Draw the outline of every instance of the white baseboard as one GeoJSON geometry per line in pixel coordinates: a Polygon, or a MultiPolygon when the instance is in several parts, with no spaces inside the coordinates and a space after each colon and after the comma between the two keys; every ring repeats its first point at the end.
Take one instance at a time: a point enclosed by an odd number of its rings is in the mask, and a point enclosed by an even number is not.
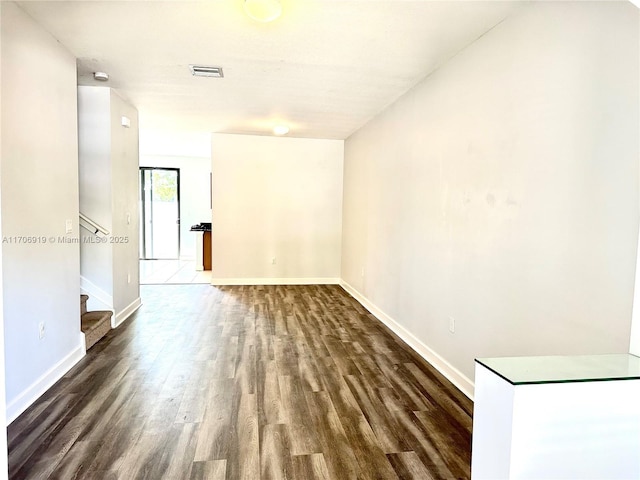
{"type": "Polygon", "coordinates": [[[236,285],[313,285],[320,284],[324,285],[331,284],[340,284],[340,278],[212,278],[211,284],[215,286],[236,285]]]}
{"type": "Polygon", "coordinates": [[[344,290],[356,299],[359,303],[403,340],[408,345],[425,360],[435,368],[469,398],[473,401],[474,383],[443,358],[396,321],[376,306],[363,295],[345,281],[341,281],[340,284],[344,290]]]}
{"type": "Polygon", "coordinates": [[[77,347],[51,368],[31,385],[14,399],[8,402],[6,410],[7,426],[12,422],[59,380],[86,355],[84,340],[84,336],[81,332],[79,336],[79,343],[77,347]]]}
{"type": "Polygon", "coordinates": [[[84,276],[80,276],[80,288],[82,293],[89,295],[88,306],[90,310],[113,310],[113,297],[92,282],[84,276]]]}
{"type": "Polygon", "coordinates": [[[142,304],[140,296],[130,304],[126,307],[120,312],[116,313],[112,318],[111,324],[112,328],[116,328],[129,318],[133,313],[141,307],[142,304]]]}

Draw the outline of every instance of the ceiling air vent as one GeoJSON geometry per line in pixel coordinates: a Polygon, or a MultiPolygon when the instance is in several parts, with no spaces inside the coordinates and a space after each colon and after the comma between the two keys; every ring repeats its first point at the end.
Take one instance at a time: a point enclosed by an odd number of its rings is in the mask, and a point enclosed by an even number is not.
{"type": "Polygon", "coordinates": [[[222,78],[223,74],[222,67],[209,66],[189,65],[192,75],[197,76],[211,77],[222,78]]]}

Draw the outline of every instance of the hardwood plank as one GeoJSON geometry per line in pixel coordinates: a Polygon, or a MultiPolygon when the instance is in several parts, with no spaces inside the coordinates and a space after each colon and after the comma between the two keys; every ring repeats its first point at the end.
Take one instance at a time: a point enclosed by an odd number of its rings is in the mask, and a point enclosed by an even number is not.
{"type": "Polygon", "coordinates": [[[260,444],[261,480],[279,480],[297,478],[293,474],[293,468],[291,452],[291,443],[289,434],[289,430],[286,425],[280,424],[268,424],[263,427],[260,444]]]}
{"type": "Polygon", "coordinates": [[[352,359],[358,369],[360,376],[365,377],[368,384],[372,385],[378,388],[390,387],[391,383],[372,357],[365,352],[360,352],[359,345],[354,341],[354,354],[352,355],[352,359]]]}
{"type": "Polygon", "coordinates": [[[256,388],[258,397],[258,412],[260,425],[285,423],[285,419],[280,392],[278,370],[275,360],[269,360],[265,362],[258,362],[257,384],[256,388]]]}
{"type": "Polygon", "coordinates": [[[115,472],[118,478],[161,478],[156,476],[165,469],[166,465],[161,464],[163,448],[164,446],[165,434],[144,434],[139,437],[135,443],[135,449],[130,449],[120,462],[114,465],[115,472]]]}
{"type": "Polygon", "coordinates": [[[310,412],[309,425],[318,437],[323,457],[331,479],[350,480],[357,479],[360,471],[357,461],[329,393],[325,392],[306,392],[307,404],[310,412]]]}
{"type": "Polygon", "coordinates": [[[196,450],[194,457],[194,461],[204,461],[221,460],[226,459],[229,453],[229,447],[232,409],[234,401],[233,381],[228,379],[222,380],[212,380],[209,390],[209,393],[205,416],[198,434],[196,450]]]}
{"type": "Polygon", "coordinates": [[[301,338],[296,341],[295,350],[298,366],[298,372],[302,385],[303,390],[317,392],[323,389],[323,385],[321,375],[314,356],[311,352],[309,345],[306,342],[306,338],[301,338]]]}
{"type": "Polygon", "coordinates": [[[322,453],[309,455],[297,456],[293,456],[293,474],[290,478],[294,479],[317,480],[327,480],[331,479],[322,453]]]}
{"type": "Polygon", "coordinates": [[[211,461],[203,462],[197,461],[193,463],[190,476],[188,478],[191,480],[225,480],[226,476],[226,460],[217,460],[215,461],[211,461]]]}
{"type": "Polygon", "coordinates": [[[455,428],[442,428],[443,425],[450,425],[447,419],[443,419],[437,412],[414,412],[414,414],[420,421],[425,428],[424,432],[429,432],[429,438],[433,443],[438,445],[438,451],[443,461],[452,473],[458,477],[465,477],[470,475],[471,455],[471,436],[455,428]]]}
{"type": "MultiPolygon", "coordinates": [[[[71,461],[72,465],[82,465],[84,469],[89,472],[116,470],[121,461],[128,453],[129,446],[135,444],[143,433],[143,430],[147,419],[143,416],[134,416],[130,418],[120,418],[115,421],[113,427],[106,436],[88,435],[84,441],[92,445],[91,455],[85,464],[79,459],[71,461]]],[[[69,455],[65,456],[64,460],[66,460],[74,455],[69,455]]],[[[79,451],[78,455],[83,454],[79,451]]]]}
{"type": "MultiPolygon", "coordinates": [[[[203,421],[207,405],[208,391],[209,384],[206,379],[199,375],[192,375],[187,382],[184,389],[176,417],[176,422],[181,423],[199,423],[203,421]]],[[[196,363],[191,367],[197,372],[201,372],[206,371],[206,366],[207,362],[203,362],[203,366],[196,363]]]]}
{"type": "Polygon", "coordinates": [[[111,469],[121,478],[188,478],[193,460],[198,424],[174,424],[166,431],[160,434],[143,434],[137,439],[136,444],[140,443],[144,446],[142,455],[138,457],[135,450],[126,452],[123,456],[121,461],[114,464],[111,469]]]}
{"type": "Polygon", "coordinates": [[[236,387],[243,393],[252,394],[256,392],[256,364],[255,347],[253,343],[243,336],[239,338],[239,343],[238,347],[239,355],[235,369],[236,387]]]}
{"type": "Polygon", "coordinates": [[[142,287],[143,306],[129,321],[105,335],[75,367],[8,427],[10,479],[228,479],[314,479],[345,480],[411,478],[469,480],[470,470],[472,402],[428,365],[338,286],[257,286],[162,285],[142,287]]]}
{"type": "Polygon", "coordinates": [[[349,375],[358,374],[359,370],[350,357],[349,350],[350,346],[333,335],[328,335],[323,337],[324,342],[337,368],[341,375],[349,375]]]}
{"type": "Polygon", "coordinates": [[[434,376],[430,376],[420,369],[413,363],[409,363],[404,366],[418,382],[421,388],[421,392],[425,398],[432,399],[432,402],[442,408],[451,418],[453,422],[460,423],[465,429],[470,434],[472,426],[471,416],[472,404],[469,399],[461,395],[461,392],[457,391],[458,395],[452,396],[453,392],[448,392],[440,375],[440,379],[434,376]]]}
{"type": "Polygon", "coordinates": [[[409,406],[410,410],[416,411],[427,410],[432,406],[431,400],[425,397],[422,392],[418,382],[414,382],[410,374],[399,364],[390,363],[385,356],[376,355],[376,362],[391,384],[391,388],[402,401],[409,406]]]}
{"type": "Polygon", "coordinates": [[[404,440],[402,431],[392,417],[388,416],[385,407],[376,395],[376,390],[372,388],[367,388],[364,383],[358,376],[347,376],[346,381],[376,437],[380,446],[385,453],[394,453],[408,451],[410,448],[404,440]]]}
{"type": "Polygon", "coordinates": [[[445,443],[437,441],[444,438],[427,430],[413,412],[400,410],[396,410],[391,412],[394,417],[404,430],[407,440],[424,465],[427,467],[431,475],[437,479],[464,478],[470,478],[469,471],[465,476],[457,477],[452,473],[442,455],[441,449],[450,447],[445,443]]]}
{"type": "Polygon", "coordinates": [[[74,398],[67,395],[62,395],[57,399],[48,403],[46,408],[41,410],[37,409],[39,415],[30,415],[29,409],[23,416],[31,416],[30,422],[21,421],[21,418],[18,419],[18,425],[24,427],[19,431],[9,434],[11,441],[9,445],[10,452],[13,454],[13,461],[9,463],[9,476],[18,478],[18,472],[27,464],[29,469],[32,462],[28,462],[32,457],[37,456],[38,451],[44,444],[48,447],[50,443],[42,440],[48,438],[52,439],[56,432],[60,430],[66,419],[65,413],[74,398]]]}
{"type": "Polygon", "coordinates": [[[383,451],[376,437],[364,416],[354,418],[344,417],[341,420],[346,436],[353,450],[360,469],[361,474],[364,478],[384,480],[389,480],[398,478],[383,451]]]}
{"type": "Polygon", "coordinates": [[[294,344],[295,340],[287,335],[283,336],[276,336],[273,341],[273,344],[278,374],[282,376],[293,376],[298,374],[298,366],[294,344]]]}
{"type": "Polygon", "coordinates": [[[322,377],[324,388],[330,395],[334,407],[341,417],[356,417],[362,415],[361,409],[344,379],[344,377],[328,369],[322,377]]]}
{"type": "Polygon", "coordinates": [[[401,452],[387,455],[387,456],[399,478],[406,480],[436,480],[437,477],[433,476],[427,467],[423,464],[418,456],[415,452],[411,451],[412,452],[401,452]]]}
{"type": "Polygon", "coordinates": [[[186,423],[182,424],[175,424],[172,429],[172,439],[167,443],[164,455],[168,458],[169,462],[167,469],[163,472],[162,477],[168,479],[189,478],[194,461],[200,424],[194,423],[186,423]]]}
{"type": "Polygon", "coordinates": [[[77,424],[73,426],[64,425],[52,436],[45,455],[41,455],[36,461],[23,465],[21,469],[10,471],[10,478],[40,478],[45,479],[50,478],[60,462],[62,461],[74,444],[82,431],[82,427],[77,424]]]}
{"type": "Polygon", "coordinates": [[[318,441],[314,434],[307,426],[309,414],[303,389],[300,381],[298,377],[284,375],[279,377],[279,383],[285,420],[291,440],[291,450],[294,455],[302,455],[320,452],[318,441]]]}
{"type": "Polygon", "coordinates": [[[240,394],[235,397],[235,401],[231,413],[230,437],[226,468],[228,479],[251,480],[260,478],[259,429],[257,419],[257,398],[255,394],[240,394]]]}

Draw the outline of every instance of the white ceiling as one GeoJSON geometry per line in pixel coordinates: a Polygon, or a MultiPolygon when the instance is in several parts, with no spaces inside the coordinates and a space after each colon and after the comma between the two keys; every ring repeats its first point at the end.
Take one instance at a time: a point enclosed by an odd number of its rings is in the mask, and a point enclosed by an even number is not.
{"type": "Polygon", "coordinates": [[[282,123],[291,126],[290,136],[320,138],[344,139],[434,70],[513,12],[521,2],[447,1],[332,1],[282,0],[283,16],[269,25],[256,22],[243,15],[242,0],[219,0],[201,2],[179,1],[35,1],[19,2],[22,8],[72,52],[78,59],[79,85],[97,84],[92,77],[93,71],[105,71],[111,75],[108,85],[118,90],[139,109],[141,129],[154,131],[270,134],[273,124],[282,123]],[[192,77],[188,65],[194,63],[224,67],[224,79],[192,77]]]}

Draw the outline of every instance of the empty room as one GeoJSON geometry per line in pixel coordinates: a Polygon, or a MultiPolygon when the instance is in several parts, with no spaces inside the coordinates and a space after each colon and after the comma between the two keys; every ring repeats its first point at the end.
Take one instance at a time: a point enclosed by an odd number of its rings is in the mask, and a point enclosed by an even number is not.
{"type": "Polygon", "coordinates": [[[640,313],[635,300],[640,206],[640,14],[628,1],[446,1],[344,0],[86,1],[0,1],[1,118],[0,197],[0,419],[8,428],[0,438],[0,479],[475,479],[640,479],[640,313]],[[161,281],[152,263],[159,257],[191,268],[161,281]],[[167,212],[162,231],[152,209],[167,212]]]}

